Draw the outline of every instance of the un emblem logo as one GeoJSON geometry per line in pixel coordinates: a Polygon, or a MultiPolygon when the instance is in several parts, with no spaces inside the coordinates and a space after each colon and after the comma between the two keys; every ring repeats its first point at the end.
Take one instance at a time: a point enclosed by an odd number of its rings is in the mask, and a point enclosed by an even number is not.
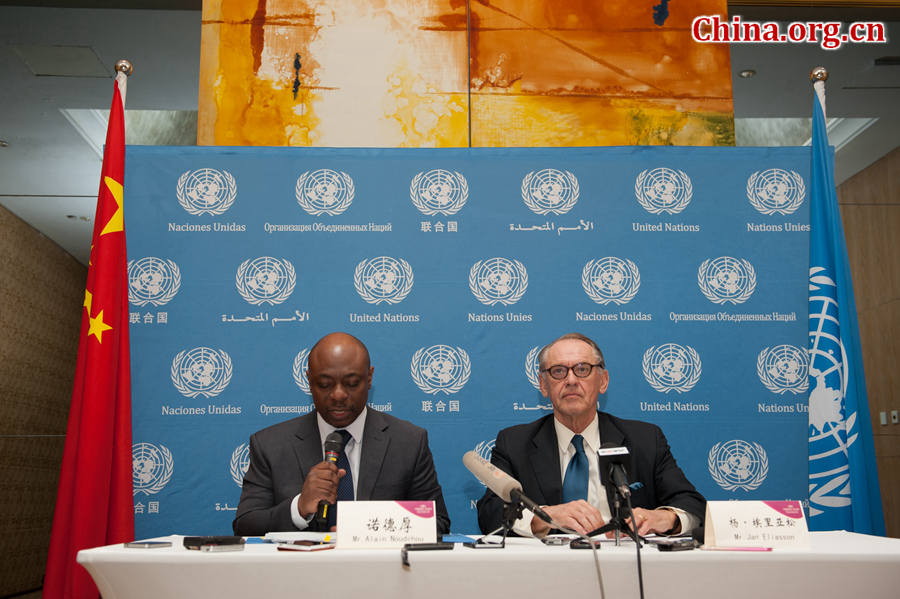
{"type": "Polygon", "coordinates": [[[325,214],[333,216],[343,213],[351,204],[354,198],[355,190],[353,181],[349,175],[343,172],[329,169],[320,169],[312,172],[306,171],[298,178],[295,189],[296,198],[300,206],[309,214],[315,216],[325,214]]]}
{"type": "Polygon", "coordinates": [[[640,272],[633,261],[616,257],[606,257],[587,262],[583,268],[582,277],[582,285],[585,292],[594,302],[605,305],[609,303],[624,304],[634,298],[640,288],[640,272]]]}
{"type": "Polygon", "coordinates": [[[155,306],[165,305],[176,295],[180,287],[181,279],[180,270],[175,262],[154,257],[146,257],[136,261],[129,261],[127,269],[129,292],[129,303],[138,306],[150,305],[155,306]]]}
{"type": "MultiPolygon", "coordinates": [[[[490,440],[482,441],[477,444],[474,449],[475,453],[481,458],[490,462],[492,454],[493,449],[495,445],[496,439],[492,439],[490,440]]],[[[486,486],[483,482],[481,486],[486,486]]]]}
{"type": "Polygon", "coordinates": [[[755,270],[749,261],[726,256],[704,260],[699,267],[697,276],[699,288],[705,297],[715,304],[723,304],[727,302],[738,304],[745,302],[754,292],[757,282],[755,270]]]}
{"type": "Polygon", "coordinates": [[[412,288],[414,279],[413,272],[407,261],[386,256],[382,256],[361,261],[357,266],[354,273],[354,285],[357,292],[364,301],[371,304],[379,304],[383,302],[390,304],[395,304],[404,300],[412,288]]]}
{"type": "Polygon", "coordinates": [[[805,199],[805,185],[802,177],[796,171],[773,168],[767,170],[754,172],[748,179],[747,186],[747,196],[751,205],[759,212],[766,215],[777,214],[787,215],[796,211],[805,199]]]}
{"type": "Polygon", "coordinates": [[[840,322],[834,277],[823,267],[811,267],[809,290],[810,360],[809,371],[811,388],[809,394],[809,486],[810,516],[822,514],[822,507],[841,508],[851,505],[849,468],[846,458],[850,446],[858,440],[857,412],[847,413],[844,398],[847,390],[848,368],[845,358],[846,352],[840,336],[840,322]]]}
{"type": "Polygon", "coordinates": [[[176,188],[176,195],[179,203],[189,214],[196,215],[208,214],[213,215],[220,215],[227,211],[235,201],[237,189],[234,177],[228,171],[207,168],[184,172],[179,178],[176,188]]]}
{"type": "Polygon", "coordinates": [[[410,197],[414,206],[424,215],[453,215],[460,211],[468,199],[468,185],[464,176],[459,172],[440,169],[435,169],[425,172],[420,172],[412,180],[410,186],[410,197]]]}
{"type": "Polygon", "coordinates": [[[533,212],[540,215],[551,213],[556,214],[566,214],[576,204],[580,191],[578,180],[572,172],[553,169],[545,169],[537,171],[531,171],[524,177],[521,187],[522,198],[527,207],[533,212]]]}
{"type": "Polygon", "coordinates": [[[489,306],[499,303],[505,305],[515,304],[525,293],[528,283],[528,276],[524,265],[519,260],[511,260],[499,257],[476,261],[470,269],[469,278],[469,287],[474,296],[482,303],[489,306]]]}
{"type": "Polygon", "coordinates": [[[471,375],[471,366],[468,354],[460,347],[455,348],[445,345],[436,345],[426,348],[421,348],[414,353],[411,362],[411,375],[414,382],[424,393],[433,394],[440,392],[447,394],[456,393],[465,385],[471,375]]]}
{"type": "Polygon", "coordinates": [[[147,495],[155,494],[164,488],[169,481],[173,473],[174,463],[172,455],[169,449],[162,445],[156,445],[149,443],[137,443],[132,446],[133,472],[133,495],[140,493],[147,495]]]}
{"type": "Polygon", "coordinates": [[[757,489],[765,479],[768,473],[768,460],[766,452],[761,445],[740,440],[732,440],[715,444],[710,450],[708,456],[708,468],[711,476],[720,487],[728,491],[739,489],[750,491],[757,489]]]}
{"type": "Polygon", "coordinates": [[[192,398],[199,396],[208,398],[216,396],[227,387],[232,375],[232,362],[230,356],[223,350],[217,350],[206,347],[198,347],[188,351],[180,351],[173,360],[170,374],[174,386],[182,395],[192,398]]]}
{"type": "Polygon", "coordinates": [[[525,359],[525,373],[529,381],[536,390],[540,390],[540,384],[539,380],[540,374],[540,370],[538,358],[541,346],[534,346],[528,353],[525,359]]]}
{"type": "Polygon", "coordinates": [[[304,348],[294,357],[292,372],[293,378],[297,386],[307,395],[311,395],[310,385],[306,375],[306,372],[308,368],[308,358],[310,350],[309,348],[304,348]]]}
{"type": "Polygon", "coordinates": [[[237,290],[244,300],[253,305],[269,304],[273,305],[282,303],[290,296],[294,289],[296,281],[295,269],[290,261],[266,256],[242,262],[237,271],[235,278],[237,290]]]}
{"type": "Polygon", "coordinates": [[[757,373],[760,380],[768,390],[774,393],[783,394],[787,392],[798,394],[804,393],[808,388],[809,364],[807,349],[785,344],[770,348],[765,348],[759,353],[757,363],[757,373]]]}
{"type": "Polygon", "coordinates": [[[690,391],[698,382],[702,368],[700,357],[694,348],[671,343],[658,346],[652,346],[645,351],[642,362],[643,373],[648,383],[657,391],[667,393],[674,390],[679,393],[690,391]]]}
{"type": "Polygon", "coordinates": [[[671,214],[680,213],[690,203],[692,196],[692,183],[690,178],[684,171],[663,167],[643,171],[637,176],[635,183],[635,195],[638,202],[647,212],[654,214],[666,213],[671,214]]]}
{"type": "Polygon", "coordinates": [[[242,487],[243,479],[250,465],[249,444],[243,443],[236,447],[232,454],[230,462],[230,473],[233,481],[240,487],[242,487]]]}

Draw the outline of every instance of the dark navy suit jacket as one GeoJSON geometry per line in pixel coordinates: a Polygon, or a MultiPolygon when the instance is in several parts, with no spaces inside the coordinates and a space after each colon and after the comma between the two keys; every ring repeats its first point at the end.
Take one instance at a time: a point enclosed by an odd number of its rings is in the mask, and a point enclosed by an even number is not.
{"type": "MultiPolygon", "coordinates": [[[[652,424],[639,421],[620,419],[604,412],[598,412],[599,435],[602,443],[611,443],[629,448],[630,466],[626,469],[630,483],[640,482],[643,486],[632,490],[632,507],[654,509],[660,506],[672,506],[695,515],[702,521],[705,514],[705,500],[687,479],[672,456],[668,443],[660,428],[652,424]]],[[[550,414],[536,421],[501,430],[497,436],[491,459],[492,463],[522,483],[524,494],[541,505],[556,505],[562,503],[562,488],[557,437],[553,421],[554,416],[550,414]]],[[[478,521],[482,532],[486,534],[499,528],[502,523],[503,501],[488,489],[477,505],[478,521]]],[[[607,488],[609,504],[613,505],[612,490],[607,488]]],[[[601,471],[601,480],[605,485],[608,474],[601,471]]]]}

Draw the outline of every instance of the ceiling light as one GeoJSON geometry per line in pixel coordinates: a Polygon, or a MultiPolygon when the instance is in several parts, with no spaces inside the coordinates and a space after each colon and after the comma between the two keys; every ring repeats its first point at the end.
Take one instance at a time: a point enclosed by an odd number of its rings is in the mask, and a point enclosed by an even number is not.
{"type": "Polygon", "coordinates": [[[741,71],[740,70],[739,77],[747,79],[751,78],[756,75],[756,71],[753,69],[746,69],[741,71]]]}
{"type": "Polygon", "coordinates": [[[0,147],[4,148],[9,146],[8,142],[4,140],[0,139],[0,147]]]}

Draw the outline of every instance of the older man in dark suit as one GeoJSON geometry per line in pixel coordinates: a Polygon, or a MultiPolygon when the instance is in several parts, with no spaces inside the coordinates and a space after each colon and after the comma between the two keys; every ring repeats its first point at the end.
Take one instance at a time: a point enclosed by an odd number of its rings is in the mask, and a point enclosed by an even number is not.
{"type": "MultiPolygon", "coordinates": [[[[497,436],[491,462],[518,480],[527,496],[543,506],[556,523],[584,534],[602,527],[611,518],[612,492],[603,487],[608,473],[600,471],[597,455],[601,442],[627,447],[631,456],[628,471],[631,481],[641,483],[640,488],[634,489],[631,498],[637,532],[642,535],[650,533],[669,534],[688,532],[699,525],[704,515],[705,501],[677,466],[662,431],[653,424],[618,418],[597,410],[597,396],[607,390],[609,379],[601,350],[592,340],[580,334],[572,333],[563,336],[543,348],[539,356],[541,374],[540,391],[550,399],[555,412],[534,422],[503,429],[497,436]]],[[[477,505],[479,525],[484,533],[496,530],[502,523],[503,503],[497,495],[488,489],[477,505]]],[[[515,522],[513,531],[524,536],[544,536],[551,526],[526,510],[524,516],[515,522]]]]}
{"type": "Polygon", "coordinates": [[[366,404],[374,370],[367,349],[358,339],[345,333],[333,333],[320,339],[310,352],[308,374],[315,409],[312,413],[263,429],[250,437],[250,465],[245,476],[233,529],[236,535],[263,535],[269,532],[317,529],[315,516],[321,500],[333,505],[339,499],[378,500],[435,500],[438,534],[449,532],[450,521],[436,474],[425,430],[408,422],[368,408],[366,404]],[[335,430],[344,437],[344,450],[337,464],[323,460],[324,439],[335,430]]]}

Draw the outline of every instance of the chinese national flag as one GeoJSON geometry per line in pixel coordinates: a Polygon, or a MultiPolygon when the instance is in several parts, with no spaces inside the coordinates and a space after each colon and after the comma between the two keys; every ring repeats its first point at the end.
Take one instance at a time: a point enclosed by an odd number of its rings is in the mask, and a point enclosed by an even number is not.
{"type": "Polygon", "coordinates": [[[123,100],[118,84],[114,85],[92,240],[75,377],[43,591],[45,599],[98,597],[98,591],[87,571],[75,562],[78,550],[133,540],[134,530],[132,477],[131,412],[126,245],[123,214],[124,138],[123,100]]]}

